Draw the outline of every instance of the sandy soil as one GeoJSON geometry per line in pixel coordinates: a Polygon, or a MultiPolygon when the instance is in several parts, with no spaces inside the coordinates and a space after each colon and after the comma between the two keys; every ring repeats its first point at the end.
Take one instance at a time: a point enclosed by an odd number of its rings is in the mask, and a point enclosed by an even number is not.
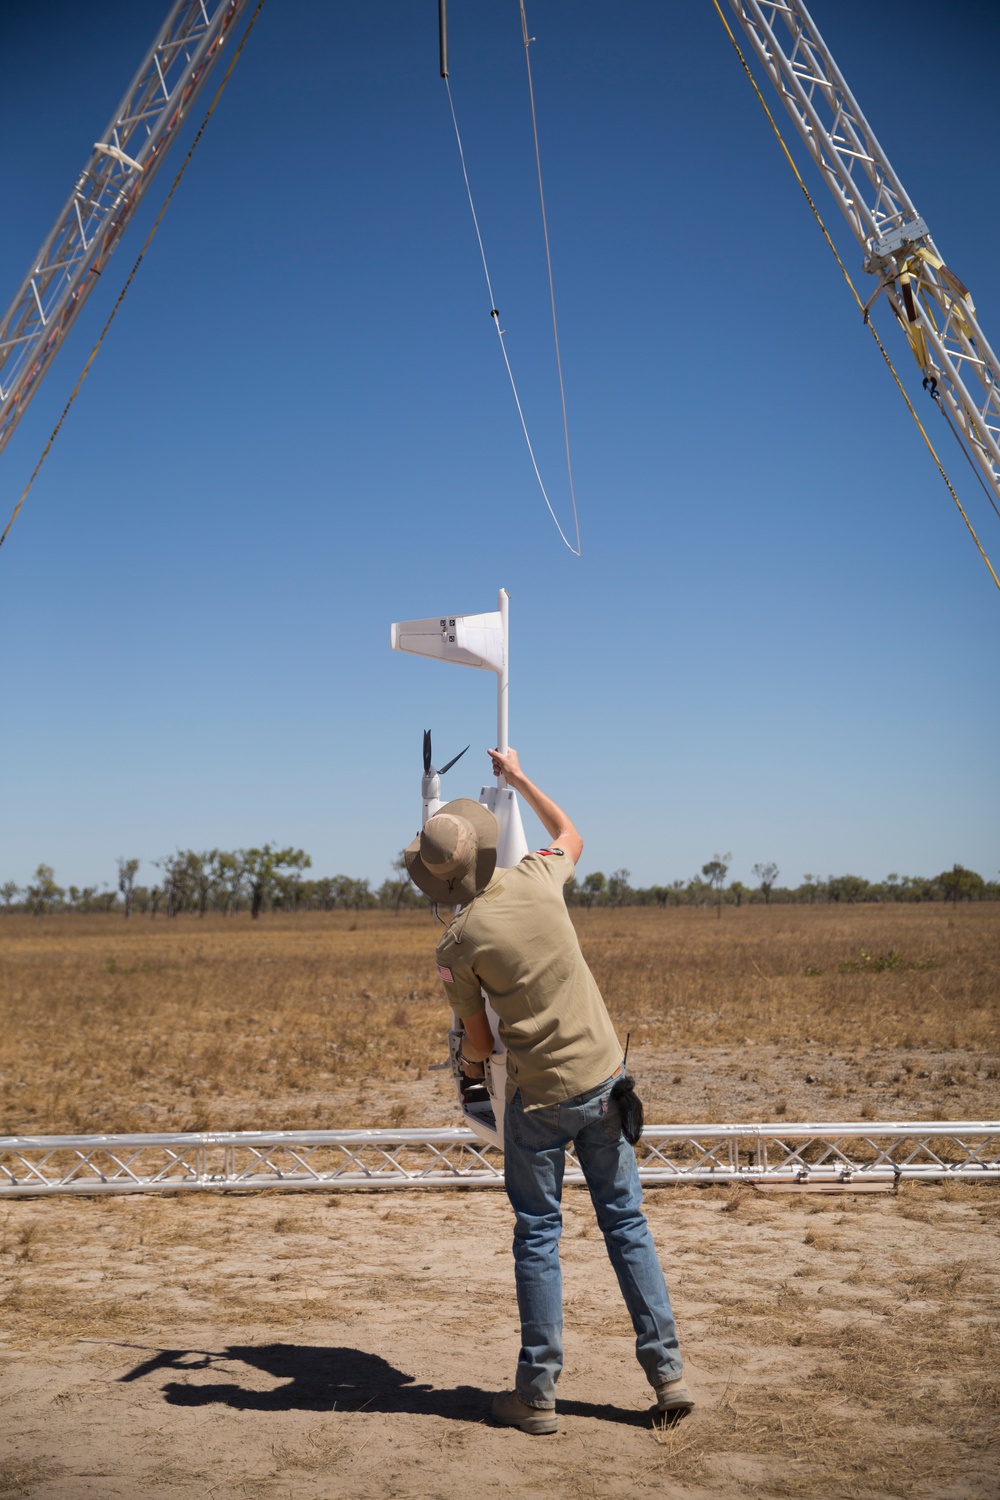
{"type": "Polygon", "coordinates": [[[510,1383],[517,1349],[508,1206],[501,1192],[218,1195],[6,1202],[0,1210],[0,1265],[8,1297],[3,1331],[0,1494],[67,1500],[85,1497],[349,1497],[508,1495],[652,1497],[808,1496],[983,1500],[1000,1494],[996,1358],[1000,1191],[953,1185],[904,1187],[897,1195],[765,1195],[746,1190],[666,1188],[650,1192],[646,1203],[671,1289],[698,1409],[671,1429],[657,1430],[620,1300],[584,1192],[568,1190],[563,1248],[568,1328],[558,1436],[533,1438],[488,1424],[489,1395],[510,1383]]]}
{"type": "MultiPolygon", "coordinates": [[[[0,1497],[260,1500],[499,1496],[800,1500],[995,1500],[1000,1494],[998,1327],[1000,1187],[947,1184],[865,1196],[780,1195],[674,1186],[651,1191],[647,1201],[699,1407],[671,1430],[655,1427],[624,1312],[585,1193],[568,1190],[563,1240],[568,1334],[558,1436],[532,1438],[488,1424],[490,1395],[511,1383],[517,1346],[508,1206],[502,1192],[260,1194],[0,1201],[0,1497]]],[[[5,919],[0,985],[0,1095],[9,1131],[285,1128],[456,1124],[451,1079],[430,1067],[445,1056],[445,1015],[431,968],[426,925],[386,918],[343,922],[318,915],[251,926],[221,919],[112,927],[101,918],[5,919]]],[[[614,1004],[651,1122],[997,1119],[996,912],[851,908],[729,912],[722,923],[695,911],[582,913],[587,952],[614,1004]]]]}

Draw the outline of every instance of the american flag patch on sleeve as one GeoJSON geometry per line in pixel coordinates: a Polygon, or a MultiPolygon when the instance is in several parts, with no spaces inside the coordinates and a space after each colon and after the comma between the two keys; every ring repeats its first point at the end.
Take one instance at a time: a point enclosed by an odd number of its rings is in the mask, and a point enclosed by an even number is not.
{"type": "Polygon", "coordinates": [[[438,964],[437,966],[438,972],[442,980],[447,983],[454,983],[454,977],[450,968],[446,966],[438,964]]]}

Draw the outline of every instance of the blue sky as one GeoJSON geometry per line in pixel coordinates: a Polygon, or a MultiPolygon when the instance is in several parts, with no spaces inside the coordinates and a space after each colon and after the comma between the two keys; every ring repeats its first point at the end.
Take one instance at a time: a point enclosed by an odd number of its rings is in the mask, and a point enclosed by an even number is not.
{"type": "MultiPolygon", "coordinates": [[[[239,847],[267,839],[306,847],[318,871],[381,878],[418,823],[421,730],[431,726],[441,758],[474,745],[444,785],[454,795],[477,795],[495,727],[493,677],[390,653],[391,620],[494,608],[499,585],[512,593],[511,736],[529,773],[566,806],[587,839],[582,871],[628,867],[636,884],[688,877],[717,851],[733,851],[732,875],[753,884],[752,864],[774,859],[789,884],[810,873],[934,873],[958,860],[992,877],[1000,867],[996,753],[999,599],[823,244],[708,0],[531,0],[528,10],[583,556],[563,548],[536,488],[498,351],[438,65],[433,1],[270,0],[118,319],[0,558],[3,722],[0,878],[23,882],[45,860],[63,884],[112,881],[117,854],[152,860],[178,847],[239,847]]],[[[813,15],[945,258],[971,290],[994,346],[1000,340],[994,143],[1000,11],[990,0],[893,0],[879,8],[814,0],[813,15]]],[[[451,79],[502,323],[543,474],[566,525],[569,508],[517,0],[451,0],[451,79]]],[[[0,302],[8,302],[160,22],[164,0],[107,0],[99,7],[9,0],[0,13],[0,96],[4,101],[0,302]]],[[[32,468],[181,159],[178,145],[0,462],[2,526],[32,468]]],[[[939,420],[934,430],[995,566],[1000,528],[939,420]]],[[[918,373],[883,308],[875,318],[922,412],[918,373]]],[[[858,281],[860,253],[810,172],[823,214],[858,281]]]]}

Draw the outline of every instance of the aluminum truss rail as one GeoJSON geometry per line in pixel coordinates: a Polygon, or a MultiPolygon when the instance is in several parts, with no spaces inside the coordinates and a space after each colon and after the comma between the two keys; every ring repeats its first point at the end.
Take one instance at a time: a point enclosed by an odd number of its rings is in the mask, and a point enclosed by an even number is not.
{"type": "Polygon", "coordinates": [[[249,0],[177,0],[114,115],[97,143],[57,221],[36,256],[9,309],[0,320],[0,452],[6,444],[159,167],[219,55],[228,34],[249,0]]]}
{"type": "Polygon", "coordinates": [[[729,4],[862,248],[864,269],[876,276],[902,326],[927,385],[941,399],[995,498],[1000,498],[1000,364],[978,324],[970,292],[945,265],[929,231],[900,182],[803,3],[797,0],[731,0],[729,4]]]}
{"type": "MultiPolygon", "coordinates": [[[[332,1189],[381,1186],[434,1188],[499,1185],[503,1177],[502,1155],[463,1127],[425,1130],[296,1131],[0,1138],[0,1197],[232,1189],[332,1189]]],[[[900,1124],[852,1123],[647,1126],[638,1150],[642,1183],[831,1183],[896,1182],[902,1179],[1000,1181],[1000,1122],[929,1121],[900,1124]]],[[[566,1182],[584,1181],[577,1161],[570,1153],[566,1182]]]]}

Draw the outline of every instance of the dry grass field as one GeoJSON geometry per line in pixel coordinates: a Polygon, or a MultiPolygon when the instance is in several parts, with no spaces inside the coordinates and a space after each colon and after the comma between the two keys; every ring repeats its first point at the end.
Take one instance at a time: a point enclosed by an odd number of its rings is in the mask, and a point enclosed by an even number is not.
{"type": "MultiPolygon", "coordinates": [[[[447,1012],[432,960],[436,925],[428,914],[366,912],[247,918],[112,919],[104,916],[0,919],[0,1134],[440,1124],[455,1121],[450,1083],[426,1069],[446,1056],[447,1012]]],[[[1000,1097],[996,1003],[1000,992],[1000,905],[981,903],[962,906],[751,907],[715,915],[702,909],[576,911],[582,943],[622,1037],[631,1031],[631,1056],[651,1122],[995,1117],[1000,1097]]]]}
{"type": "MultiPolygon", "coordinates": [[[[510,1380],[517,1347],[507,1204],[501,1193],[264,1194],[10,1201],[0,1206],[0,1496],[76,1497],[459,1497],[471,1488],[509,1495],[626,1497],[987,1500],[1000,1494],[997,1433],[1000,1187],[950,1184],[867,1197],[767,1197],[745,1190],[661,1188],[647,1199],[699,1405],[692,1417],[665,1432],[651,1423],[625,1317],[584,1192],[566,1193],[567,1360],[559,1437],[532,1439],[486,1425],[489,1393],[510,1380]]],[[[431,960],[436,928],[425,914],[175,920],[0,919],[0,1134],[455,1123],[450,1081],[427,1067],[444,1058],[447,1017],[431,960]]],[[[1000,910],[983,906],[740,909],[576,912],[582,941],[631,1056],[651,1121],[998,1118],[1000,910]]]]}

